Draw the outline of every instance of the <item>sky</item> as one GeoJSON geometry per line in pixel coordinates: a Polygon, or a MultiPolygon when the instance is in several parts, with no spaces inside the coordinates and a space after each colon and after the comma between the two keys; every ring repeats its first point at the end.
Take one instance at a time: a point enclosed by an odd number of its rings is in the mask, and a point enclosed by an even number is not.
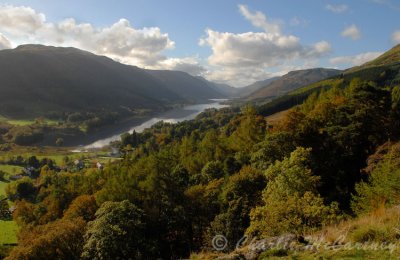
{"type": "Polygon", "coordinates": [[[237,1],[229,0],[203,0],[199,1],[177,0],[120,0],[116,1],[94,0],[13,0],[0,0],[0,49],[14,48],[22,44],[39,44],[80,48],[100,55],[104,55],[123,63],[149,69],[181,70],[197,76],[202,76],[212,81],[229,84],[236,87],[240,87],[294,70],[318,67],[325,67],[342,69],[359,65],[376,57],[400,42],[400,0],[357,0],[347,1],[325,0],[282,0],[278,1],[266,0],[237,1]]]}

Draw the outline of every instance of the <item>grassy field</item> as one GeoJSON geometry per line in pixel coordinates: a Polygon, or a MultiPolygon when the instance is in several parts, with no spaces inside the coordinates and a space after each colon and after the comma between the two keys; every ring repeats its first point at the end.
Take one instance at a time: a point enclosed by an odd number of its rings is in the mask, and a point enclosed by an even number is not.
{"type": "Polygon", "coordinates": [[[18,228],[15,222],[13,221],[4,221],[0,220],[0,231],[1,229],[0,236],[0,245],[5,244],[13,244],[17,243],[17,238],[16,234],[18,230],[18,228]]]}
{"type": "MultiPolygon", "coordinates": [[[[4,165],[0,164],[0,170],[6,173],[5,179],[8,180],[10,176],[20,173],[22,169],[22,167],[18,166],[8,165],[4,165]]],[[[5,187],[7,186],[8,182],[0,181],[0,195],[5,195],[5,187]]]]}
{"type": "Polygon", "coordinates": [[[4,171],[5,172],[10,176],[20,173],[22,171],[22,167],[18,166],[10,165],[4,165],[0,164],[0,171],[4,171]]]}
{"type": "Polygon", "coordinates": [[[1,181],[0,182],[0,195],[6,195],[5,191],[6,185],[7,187],[8,183],[1,181]]]}
{"type": "MultiPolygon", "coordinates": [[[[37,120],[31,120],[33,119],[25,120],[22,119],[20,120],[9,119],[5,117],[0,115],[0,122],[4,122],[9,124],[19,126],[23,126],[35,124],[37,120]]],[[[41,119],[41,123],[48,125],[55,125],[59,123],[59,121],[47,119],[43,119],[42,121],[41,119]]]]}

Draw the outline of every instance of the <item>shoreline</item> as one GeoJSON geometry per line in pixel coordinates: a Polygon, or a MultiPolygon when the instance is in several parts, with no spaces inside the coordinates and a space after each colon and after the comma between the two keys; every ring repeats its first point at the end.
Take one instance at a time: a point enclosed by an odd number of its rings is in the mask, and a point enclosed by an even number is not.
{"type": "Polygon", "coordinates": [[[47,133],[45,139],[38,146],[54,146],[56,139],[60,137],[64,139],[63,147],[71,147],[79,149],[100,149],[106,146],[104,143],[113,141],[118,139],[121,134],[132,131],[135,128],[139,128],[139,132],[146,128],[150,127],[156,122],[164,120],[168,122],[173,122],[173,123],[192,119],[206,109],[214,107],[216,108],[225,107],[219,102],[215,102],[214,100],[210,100],[211,102],[207,103],[195,104],[172,108],[164,111],[153,112],[145,116],[134,116],[115,123],[111,125],[106,125],[92,132],[85,134],[77,129],[71,129],[61,132],[51,132],[47,133]]]}

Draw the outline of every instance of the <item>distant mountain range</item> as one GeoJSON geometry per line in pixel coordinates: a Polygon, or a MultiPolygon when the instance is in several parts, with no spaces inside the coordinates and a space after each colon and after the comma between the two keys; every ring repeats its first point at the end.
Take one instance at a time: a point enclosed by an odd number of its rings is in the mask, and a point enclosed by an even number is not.
{"type": "Polygon", "coordinates": [[[250,100],[259,99],[270,99],[281,96],[291,91],[296,89],[336,75],[340,74],[343,71],[339,70],[320,68],[314,68],[316,69],[311,69],[292,71],[280,77],[273,78],[265,81],[258,82],[252,85],[257,89],[248,95],[247,95],[246,99],[250,100]]]}
{"type": "Polygon", "coordinates": [[[148,70],[122,64],[104,56],[100,56],[74,48],[55,47],[39,45],[22,45],[14,49],[0,51],[0,116],[12,118],[31,118],[53,114],[80,112],[97,112],[105,111],[109,112],[132,111],[144,109],[156,111],[178,104],[203,102],[212,98],[221,98],[244,97],[249,100],[270,98],[280,96],[292,90],[341,73],[339,70],[317,68],[308,70],[294,71],[280,77],[276,77],[257,82],[242,88],[235,88],[228,85],[209,81],[202,77],[196,77],[180,71],[148,70]]]}
{"type": "Polygon", "coordinates": [[[23,45],[13,49],[0,51],[0,116],[27,118],[46,115],[50,112],[95,111],[117,111],[121,109],[160,109],[171,104],[203,102],[209,98],[224,98],[226,96],[215,88],[212,83],[200,79],[183,72],[173,71],[146,70],[133,66],[125,65],[103,56],[98,56],[91,53],[74,48],[64,48],[39,45],[23,45]]]}

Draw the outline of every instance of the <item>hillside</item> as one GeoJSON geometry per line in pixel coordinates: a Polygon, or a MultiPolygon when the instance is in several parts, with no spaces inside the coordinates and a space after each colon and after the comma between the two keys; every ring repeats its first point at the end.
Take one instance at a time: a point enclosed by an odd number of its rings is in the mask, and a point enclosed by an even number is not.
{"type": "Polygon", "coordinates": [[[267,79],[255,82],[249,85],[242,87],[232,87],[229,85],[221,83],[217,83],[208,81],[202,77],[197,77],[201,80],[205,82],[212,88],[224,95],[228,97],[234,98],[245,97],[270,83],[279,78],[280,77],[274,77],[267,79]]]}
{"type": "Polygon", "coordinates": [[[284,95],[290,91],[300,87],[305,86],[324,79],[337,75],[342,72],[340,70],[319,68],[314,69],[300,70],[296,71],[292,71],[280,77],[275,79],[271,82],[269,82],[265,85],[249,95],[247,98],[248,100],[272,98],[284,95]]]}
{"type": "Polygon", "coordinates": [[[271,78],[255,82],[249,85],[242,88],[240,88],[240,96],[243,97],[249,96],[251,94],[270,84],[274,81],[280,78],[281,77],[273,77],[271,78]]]}
{"type": "Polygon", "coordinates": [[[237,97],[239,89],[231,86],[227,84],[212,82],[205,79],[204,77],[200,76],[196,76],[196,78],[200,80],[219,93],[227,97],[237,97]]]}
{"type": "Polygon", "coordinates": [[[123,110],[147,109],[158,110],[170,104],[204,101],[206,99],[223,97],[223,95],[197,79],[183,72],[167,71],[156,71],[144,70],[134,66],[130,66],[119,63],[108,58],[73,48],[65,48],[36,45],[24,45],[13,49],[0,51],[0,115],[15,118],[30,118],[55,113],[91,111],[96,112],[103,110],[117,112],[123,110]]]}
{"type": "Polygon", "coordinates": [[[313,93],[317,93],[323,90],[327,90],[333,87],[344,88],[354,79],[359,78],[366,81],[370,81],[380,86],[394,86],[400,83],[400,45],[397,45],[377,58],[360,66],[347,69],[339,75],[333,76],[331,78],[318,81],[293,90],[284,95],[273,100],[259,107],[259,111],[264,115],[270,115],[277,112],[282,111],[302,103],[309,96],[313,93]]]}
{"type": "Polygon", "coordinates": [[[359,70],[371,67],[380,66],[391,65],[391,64],[400,62],[400,44],[398,44],[391,49],[375,59],[360,66],[355,67],[348,70],[349,72],[357,70],[359,70]]]}

